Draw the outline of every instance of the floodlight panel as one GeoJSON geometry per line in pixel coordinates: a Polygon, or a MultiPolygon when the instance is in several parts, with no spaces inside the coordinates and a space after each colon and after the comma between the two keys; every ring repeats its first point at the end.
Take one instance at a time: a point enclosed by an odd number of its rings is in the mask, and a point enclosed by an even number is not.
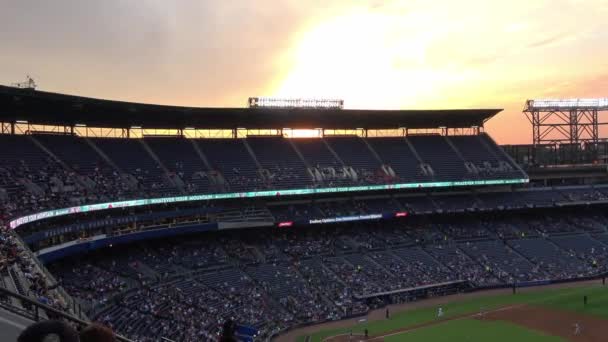
{"type": "Polygon", "coordinates": [[[578,108],[601,109],[608,109],[608,98],[586,98],[581,99],[535,99],[529,101],[529,107],[541,109],[546,108],[578,108]]]}

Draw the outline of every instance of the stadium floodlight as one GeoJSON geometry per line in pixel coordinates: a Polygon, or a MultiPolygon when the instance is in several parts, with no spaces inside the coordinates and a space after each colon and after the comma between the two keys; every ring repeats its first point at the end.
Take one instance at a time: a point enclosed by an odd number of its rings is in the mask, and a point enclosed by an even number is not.
{"type": "Polygon", "coordinates": [[[308,99],[300,98],[284,98],[262,97],[249,97],[248,104],[249,108],[302,108],[325,109],[342,109],[344,106],[344,100],[338,99],[316,99],[312,98],[308,99]]]}
{"type": "Polygon", "coordinates": [[[533,145],[550,144],[557,144],[568,143],[573,145],[584,144],[597,144],[599,141],[599,127],[602,125],[608,125],[608,122],[600,122],[599,117],[599,113],[608,111],[608,98],[580,98],[558,99],[532,99],[526,100],[523,113],[532,125],[533,145]]]}
{"type": "Polygon", "coordinates": [[[608,98],[594,98],[596,99],[588,98],[583,98],[579,99],[573,98],[575,99],[535,99],[527,101],[527,106],[529,110],[554,108],[561,109],[579,109],[583,108],[603,110],[608,109],[608,98]]]}
{"type": "Polygon", "coordinates": [[[29,122],[25,120],[16,120],[16,123],[19,124],[26,124],[29,122]]]}

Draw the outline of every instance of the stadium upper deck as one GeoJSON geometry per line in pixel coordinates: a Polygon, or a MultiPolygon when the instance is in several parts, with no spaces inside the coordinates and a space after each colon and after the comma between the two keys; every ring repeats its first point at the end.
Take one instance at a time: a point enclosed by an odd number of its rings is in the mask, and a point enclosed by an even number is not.
{"type": "Polygon", "coordinates": [[[220,199],[366,191],[526,183],[529,177],[485,134],[479,132],[483,123],[500,110],[378,111],[293,109],[223,109],[171,107],[101,100],[5,87],[0,87],[0,116],[4,133],[14,133],[14,126],[27,121],[27,125],[63,125],[66,133],[49,135],[33,130],[25,131],[26,135],[4,134],[0,139],[4,184],[0,184],[0,199],[9,204],[6,216],[30,215],[11,221],[11,227],[46,218],[88,211],[153,204],[220,199]],[[354,136],[328,137],[321,139],[283,139],[282,135],[231,139],[185,139],[176,136],[129,139],[78,137],[74,130],[77,124],[128,129],[132,126],[182,130],[187,127],[209,129],[260,128],[269,129],[327,127],[374,129],[407,128],[441,128],[444,133],[449,129],[473,127],[474,135],[423,135],[407,134],[399,137],[367,138],[354,136]]]}

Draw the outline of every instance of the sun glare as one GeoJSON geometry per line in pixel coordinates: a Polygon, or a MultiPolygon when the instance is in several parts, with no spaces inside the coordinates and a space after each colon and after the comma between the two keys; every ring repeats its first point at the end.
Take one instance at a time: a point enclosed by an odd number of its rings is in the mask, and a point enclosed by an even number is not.
{"type": "Polygon", "coordinates": [[[296,48],[297,53],[291,69],[275,93],[278,96],[303,97],[336,97],[345,99],[348,107],[372,106],[376,108],[400,107],[406,104],[415,105],[414,98],[432,90],[434,81],[439,75],[425,66],[425,54],[428,41],[425,36],[409,36],[406,30],[399,24],[399,17],[385,13],[361,11],[354,12],[340,16],[312,27],[302,38],[296,48]]]}

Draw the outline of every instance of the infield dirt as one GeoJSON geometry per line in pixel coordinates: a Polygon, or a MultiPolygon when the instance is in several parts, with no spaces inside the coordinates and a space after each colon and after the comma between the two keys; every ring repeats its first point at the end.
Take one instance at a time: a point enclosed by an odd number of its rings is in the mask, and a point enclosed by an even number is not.
{"type": "Polygon", "coordinates": [[[478,319],[489,320],[498,320],[510,322],[529,329],[539,331],[549,335],[558,336],[574,342],[592,342],[608,341],[608,336],[607,321],[603,319],[593,316],[574,312],[542,307],[538,307],[525,305],[513,308],[509,310],[491,312],[478,319]],[[575,324],[579,325],[580,329],[579,333],[575,335],[575,324]]]}

